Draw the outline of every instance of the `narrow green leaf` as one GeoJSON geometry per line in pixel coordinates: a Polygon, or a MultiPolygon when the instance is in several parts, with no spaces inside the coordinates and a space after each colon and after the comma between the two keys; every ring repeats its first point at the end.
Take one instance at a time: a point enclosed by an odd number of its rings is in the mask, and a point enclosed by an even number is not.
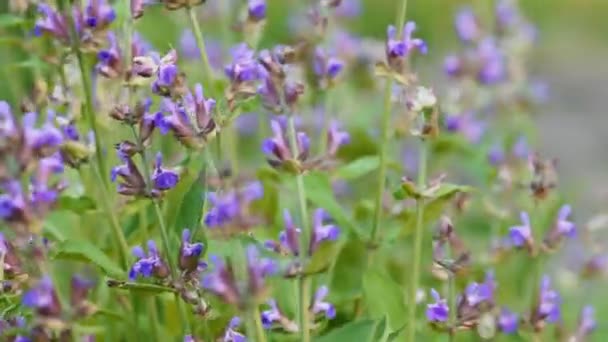
{"type": "Polygon", "coordinates": [[[203,214],[202,211],[205,198],[205,182],[198,177],[192,184],[188,191],[184,196],[176,218],[175,226],[178,231],[180,231],[185,228],[189,228],[193,229],[199,225],[203,214]]]}
{"type": "Polygon", "coordinates": [[[61,196],[58,200],[56,205],[57,210],[64,210],[71,211],[78,214],[82,214],[87,211],[96,209],[95,201],[91,198],[86,196],[75,197],[67,196],[61,196]]]}
{"type": "Polygon", "coordinates": [[[341,167],[336,171],[335,175],[340,178],[346,180],[352,180],[363,176],[373,171],[379,167],[379,156],[364,156],[349,163],[341,167]]]}
{"type": "Polygon", "coordinates": [[[365,243],[357,238],[353,238],[343,245],[338,254],[331,276],[330,286],[332,295],[338,301],[342,301],[351,300],[360,296],[362,289],[362,278],[364,271],[364,266],[366,263],[366,257],[367,251],[365,243]]]}
{"type": "Polygon", "coordinates": [[[172,288],[160,285],[140,283],[135,283],[131,282],[121,281],[111,279],[107,281],[107,286],[111,288],[127,290],[144,294],[157,294],[169,292],[176,292],[176,290],[172,288]]]}
{"type": "Polygon", "coordinates": [[[387,326],[390,332],[398,330],[406,319],[406,310],[403,296],[404,290],[394,280],[375,269],[368,269],[363,278],[363,285],[365,301],[367,303],[368,309],[372,318],[383,317],[387,317],[387,326]]]}
{"type": "Polygon", "coordinates": [[[361,321],[357,321],[348,323],[315,340],[319,342],[350,341],[365,342],[371,341],[375,331],[376,322],[371,320],[365,320],[361,321]]]}
{"type": "Polygon", "coordinates": [[[20,16],[9,13],[4,13],[0,14],[0,28],[6,28],[14,26],[22,25],[22,24],[26,23],[26,17],[24,16],[20,16]]]}
{"type": "Polygon", "coordinates": [[[97,266],[104,271],[107,275],[115,277],[125,277],[125,272],[120,267],[101,250],[96,246],[86,241],[65,240],[57,246],[54,258],[59,259],[84,261],[89,262],[97,266]]]}
{"type": "Polygon", "coordinates": [[[387,325],[387,315],[383,316],[381,320],[377,323],[374,335],[373,341],[383,341],[383,339],[386,333],[387,325]]]}

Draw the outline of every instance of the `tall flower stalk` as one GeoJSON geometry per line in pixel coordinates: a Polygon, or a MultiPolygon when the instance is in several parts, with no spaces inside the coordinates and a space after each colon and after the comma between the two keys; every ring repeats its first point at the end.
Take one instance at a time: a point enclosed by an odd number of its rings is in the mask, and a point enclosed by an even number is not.
{"type": "MultiPolygon", "coordinates": [[[[391,97],[392,99],[393,82],[393,78],[387,78],[384,90],[383,101],[383,111],[381,121],[381,137],[380,146],[379,167],[377,185],[377,191],[375,201],[375,205],[372,229],[370,238],[372,247],[377,243],[379,226],[382,216],[384,191],[386,183],[385,179],[388,165],[387,164],[390,124],[391,120],[392,104],[391,97]]],[[[398,39],[400,39],[402,34],[401,28],[404,26],[406,16],[407,4],[407,0],[401,0],[399,10],[397,16],[398,39]]],[[[373,260],[373,248],[368,257],[368,265],[373,260]]]]}
{"type": "MultiPolygon", "coordinates": [[[[306,260],[306,253],[302,252],[306,250],[310,236],[309,229],[307,207],[305,190],[302,172],[300,170],[296,176],[296,180],[298,203],[301,220],[302,237],[299,239],[300,263],[303,266],[306,260]]],[[[309,314],[310,290],[310,282],[308,276],[302,275],[299,278],[299,317],[301,336],[301,340],[304,342],[310,341],[309,314]]],[[[295,120],[292,112],[288,119],[288,131],[290,142],[291,152],[293,156],[297,156],[299,153],[298,149],[297,134],[295,126],[295,120]]]]}

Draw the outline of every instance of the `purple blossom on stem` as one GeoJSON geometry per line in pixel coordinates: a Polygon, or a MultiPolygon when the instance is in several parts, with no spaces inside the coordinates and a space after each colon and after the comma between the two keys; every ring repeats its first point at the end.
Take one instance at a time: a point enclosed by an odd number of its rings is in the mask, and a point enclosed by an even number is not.
{"type": "Polygon", "coordinates": [[[139,276],[145,277],[165,278],[169,275],[169,270],[167,265],[161,257],[154,241],[150,239],[147,243],[148,250],[148,254],[146,255],[143,248],[139,246],[134,247],[132,251],[133,255],[138,259],[132,266],[129,272],[129,279],[133,281],[139,276]]]}
{"type": "Polygon", "coordinates": [[[286,133],[286,126],[277,120],[271,120],[271,128],[273,132],[273,137],[264,140],[262,146],[263,153],[267,155],[267,159],[271,166],[279,166],[288,161],[292,161],[296,160],[303,161],[307,159],[310,147],[310,141],[305,132],[297,132],[298,156],[294,157],[291,152],[286,133]]]}
{"type": "Polygon", "coordinates": [[[587,336],[593,332],[597,328],[597,323],[595,319],[595,311],[593,306],[587,305],[582,310],[579,319],[577,331],[577,336],[581,338],[587,336]]]}
{"type": "Polygon", "coordinates": [[[246,342],[247,338],[242,334],[235,330],[241,325],[241,320],[238,316],[234,316],[230,321],[225,331],[224,336],[222,341],[225,342],[246,342]]]}
{"type": "Polygon", "coordinates": [[[129,196],[144,195],[146,188],[146,184],[142,175],[130,156],[121,153],[117,154],[124,164],[116,166],[112,168],[110,177],[112,182],[117,181],[120,177],[120,181],[117,188],[118,193],[129,196]]]}
{"type": "Polygon", "coordinates": [[[263,196],[263,188],[260,182],[255,181],[247,184],[241,188],[221,193],[208,193],[208,197],[211,207],[204,219],[205,225],[209,228],[220,228],[233,224],[241,224],[246,219],[248,207],[252,201],[259,199],[263,196]]]}
{"type": "Polygon", "coordinates": [[[193,272],[198,270],[202,271],[207,267],[206,263],[202,261],[199,261],[200,255],[201,256],[205,246],[201,243],[191,243],[191,234],[190,230],[186,228],[182,232],[182,240],[179,252],[178,259],[178,265],[180,269],[189,272],[193,272]]]}
{"type": "Polygon", "coordinates": [[[446,116],[445,122],[447,130],[453,132],[458,132],[462,134],[469,142],[474,143],[478,143],[482,138],[485,131],[486,125],[483,121],[477,120],[472,112],[468,112],[458,115],[452,115],[446,116]]]}
{"type": "Polygon", "coordinates": [[[333,319],[336,314],[335,307],[330,303],[323,300],[328,296],[329,290],[327,286],[322,286],[318,288],[315,294],[313,302],[311,309],[312,314],[316,315],[320,313],[324,313],[327,319],[333,319]]]}
{"type": "Polygon", "coordinates": [[[255,52],[248,47],[246,43],[241,43],[232,48],[230,52],[233,59],[232,63],[226,66],[224,69],[226,76],[230,79],[232,83],[239,83],[259,80],[265,73],[255,58],[255,52]]]}
{"type": "Polygon", "coordinates": [[[557,230],[561,235],[569,237],[573,237],[576,233],[576,225],[567,218],[570,216],[571,210],[571,206],[566,204],[561,207],[559,211],[557,219],[555,225],[557,230]]]}
{"type": "Polygon", "coordinates": [[[116,19],[116,14],[114,10],[109,3],[105,0],[89,0],[85,6],[84,17],[84,21],[89,28],[100,29],[106,28],[111,23],[116,19]]]}
{"type": "Polygon", "coordinates": [[[517,314],[513,312],[506,308],[502,308],[500,313],[498,317],[498,323],[497,321],[498,326],[501,331],[506,334],[511,334],[516,332],[518,328],[518,324],[519,318],[517,314]]]}
{"type": "Polygon", "coordinates": [[[315,210],[313,217],[310,245],[309,248],[309,255],[313,255],[316,250],[322,241],[334,241],[338,239],[340,232],[339,228],[333,224],[326,223],[329,216],[325,210],[320,208],[315,210]]]}
{"type": "Polygon", "coordinates": [[[522,225],[518,226],[514,226],[510,228],[509,234],[510,240],[513,245],[517,247],[530,246],[533,242],[532,231],[528,214],[525,212],[521,212],[520,217],[522,225]]]}
{"type": "Polygon", "coordinates": [[[457,14],[455,20],[455,28],[458,35],[460,39],[464,42],[470,42],[478,39],[481,34],[481,30],[478,19],[475,14],[471,8],[462,8],[457,14]]]}
{"type": "Polygon", "coordinates": [[[255,22],[256,21],[260,21],[265,19],[266,17],[266,13],[267,9],[266,2],[265,0],[248,0],[248,13],[249,19],[255,22]]]}
{"type": "Polygon", "coordinates": [[[335,14],[340,17],[349,18],[357,17],[361,14],[362,10],[362,5],[360,0],[343,0],[339,1],[339,5],[335,8],[335,14]]]}
{"type": "Polygon", "coordinates": [[[273,323],[282,321],[284,317],[281,311],[279,309],[275,299],[271,299],[267,303],[271,308],[267,310],[264,310],[261,314],[261,321],[265,329],[272,329],[273,323]]]}
{"type": "Polygon", "coordinates": [[[478,81],[482,84],[489,85],[495,84],[503,80],[506,75],[506,69],[505,60],[502,52],[498,46],[496,40],[492,38],[484,38],[479,44],[477,48],[477,54],[480,63],[480,67],[477,76],[478,81]]]}
{"type": "Polygon", "coordinates": [[[58,298],[50,277],[45,276],[37,283],[38,284],[23,295],[22,302],[23,305],[34,309],[42,316],[58,316],[62,312],[58,298]]]}
{"type": "Polygon", "coordinates": [[[538,319],[545,320],[549,323],[554,323],[561,319],[561,315],[560,306],[561,302],[561,298],[557,292],[551,286],[551,282],[550,277],[546,275],[542,278],[541,282],[539,294],[539,302],[536,311],[537,316],[538,314],[538,319]]]}
{"type": "MultiPolygon", "coordinates": [[[[70,30],[66,20],[65,16],[60,13],[47,4],[43,3],[38,5],[38,12],[42,15],[36,21],[34,29],[34,33],[37,37],[45,33],[51,35],[65,44],[69,44],[70,40],[70,30]]],[[[74,18],[78,18],[80,16],[74,16],[74,18]]]]}
{"type": "Polygon", "coordinates": [[[434,323],[447,322],[449,314],[449,308],[446,300],[441,298],[439,294],[435,289],[431,289],[431,295],[435,301],[435,303],[427,304],[427,308],[426,312],[427,320],[434,323]]]}
{"type": "Polygon", "coordinates": [[[410,21],[406,23],[403,29],[401,38],[398,39],[397,34],[397,30],[394,26],[390,25],[387,30],[386,53],[388,64],[395,69],[400,70],[406,57],[410,55],[412,51],[416,50],[423,54],[427,54],[427,48],[426,43],[421,39],[411,37],[416,28],[416,24],[410,21]]]}
{"type": "Polygon", "coordinates": [[[156,77],[152,84],[152,92],[162,96],[171,96],[172,94],[181,93],[182,89],[182,76],[176,64],[178,57],[176,50],[171,50],[163,57],[157,61],[156,72],[156,77]]]}
{"type": "Polygon", "coordinates": [[[36,128],[37,114],[32,112],[26,113],[23,117],[22,123],[24,132],[26,146],[32,150],[36,155],[47,156],[55,152],[59,146],[63,143],[63,134],[54,124],[55,113],[51,109],[47,113],[47,118],[45,123],[40,128],[36,128]]]}
{"type": "Polygon", "coordinates": [[[168,190],[176,186],[179,180],[179,176],[177,172],[162,167],[162,155],[159,151],[156,156],[153,174],[152,172],[151,178],[153,189],[161,192],[168,190]]]}
{"type": "Polygon", "coordinates": [[[335,57],[329,55],[320,47],[316,47],[313,62],[313,70],[316,75],[323,80],[331,81],[338,77],[344,67],[344,63],[339,59],[335,57]]]}
{"type": "Polygon", "coordinates": [[[341,146],[350,143],[350,135],[348,132],[340,130],[340,125],[337,120],[333,120],[330,124],[327,133],[327,154],[330,156],[335,156],[341,146]]]}

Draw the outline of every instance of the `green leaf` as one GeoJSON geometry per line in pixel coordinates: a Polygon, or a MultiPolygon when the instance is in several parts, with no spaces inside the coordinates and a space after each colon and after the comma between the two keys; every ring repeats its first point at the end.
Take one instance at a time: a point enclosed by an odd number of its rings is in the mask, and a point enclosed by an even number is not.
{"type": "Polygon", "coordinates": [[[113,320],[119,321],[123,321],[125,316],[117,312],[112,311],[108,309],[101,308],[97,308],[95,311],[94,316],[99,316],[112,319],[113,320]]]}
{"type": "Polygon", "coordinates": [[[377,324],[374,335],[373,341],[383,341],[383,339],[386,333],[387,323],[387,317],[386,315],[382,317],[382,318],[377,324]]]}
{"type": "Polygon", "coordinates": [[[366,342],[371,341],[375,331],[376,322],[371,320],[365,320],[361,321],[357,321],[348,323],[315,340],[318,342],[335,342],[349,341],[366,342]]]}
{"type": "Polygon", "coordinates": [[[151,295],[169,292],[176,292],[176,290],[172,288],[160,285],[140,283],[135,283],[131,282],[121,281],[111,279],[106,282],[107,286],[111,288],[127,290],[143,294],[151,295]]]}
{"type": "Polygon", "coordinates": [[[370,314],[372,318],[379,317],[386,317],[387,321],[387,326],[390,332],[398,330],[406,319],[406,308],[404,304],[403,289],[394,280],[375,269],[368,269],[363,278],[363,283],[364,295],[370,314]]]}
{"type": "Polygon", "coordinates": [[[104,271],[107,275],[115,277],[125,277],[125,272],[120,267],[101,250],[96,246],[86,241],[65,240],[59,244],[55,250],[54,258],[59,259],[84,261],[89,262],[97,266],[104,271]]]}
{"type": "Polygon", "coordinates": [[[453,184],[449,183],[444,183],[436,190],[432,191],[431,196],[435,199],[439,199],[445,197],[451,197],[456,194],[462,192],[466,193],[470,192],[474,189],[469,186],[453,184]]]}
{"type": "Polygon", "coordinates": [[[22,24],[26,23],[26,17],[24,16],[20,16],[9,13],[4,13],[0,14],[0,28],[6,28],[14,26],[22,25],[22,24]]]}
{"type": "Polygon", "coordinates": [[[203,213],[202,211],[206,195],[206,189],[204,180],[197,178],[193,183],[186,194],[185,194],[177,215],[175,225],[176,229],[180,231],[185,228],[195,229],[200,224],[203,213]]]}
{"type": "Polygon", "coordinates": [[[85,196],[76,197],[66,196],[61,196],[58,200],[56,210],[64,210],[71,211],[78,214],[82,214],[87,211],[96,209],[96,205],[94,200],[89,197],[85,196]]]}
{"type": "Polygon", "coordinates": [[[367,249],[365,243],[357,238],[353,238],[343,245],[338,254],[331,276],[330,285],[332,296],[339,301],[344,301],[359,297],[362,290],[362,279],[366,262],[367,249]]]}
{"type": "Polygon", "coordinates": [[[318,172],[310,172],[304,176],[304,182],[307,198],[318,207],[323,208],[335,221],[339,227],[353,233],[359,234],[356,226],[347,215],[344,210],[335,198],[328,176],[326,174],[318,172]]]}
{"type": "Polygon", "coordinates": [[[321,243],[306,266],[303,271],[306,274],[316,274],[321,272],[328,268],[333,260],[335,260],[335,257],[338,251],[338,243],[334,241],[326,241],[321,243]]]}
{"type": "Polygon", "coordinates": [[[349,163],[341,167],[336,171],[335,175],[340,178],[346,180],[352,180],[363,176],[373,171],[379,167],[379,156],[364,156],[349,163]]]}

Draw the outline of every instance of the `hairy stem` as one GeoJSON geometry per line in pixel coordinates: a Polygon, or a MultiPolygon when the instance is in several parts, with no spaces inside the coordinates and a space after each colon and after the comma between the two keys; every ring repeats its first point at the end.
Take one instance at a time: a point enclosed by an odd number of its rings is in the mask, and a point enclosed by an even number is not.
{"type": "MultiPolygon", "coordinates": [[[[416,323],[416,296],[419,285],[422,254],[422,244],[424,232],[424,214],[425,204],[424,199],[418,199],[416,212],[417,211],[414,242],[414,248],[412,260],[413,264],[409,296],[408,319],[407,323],[409,327],[408,332],[408,341],[412,342],[415,341],[416,323]]],[[[427,148],[426,143],[423,139],[421,142],[420,149],[418,175],[418,186],[420,190],[425,186],[426,182],[427,164],[427,148]]]]}

